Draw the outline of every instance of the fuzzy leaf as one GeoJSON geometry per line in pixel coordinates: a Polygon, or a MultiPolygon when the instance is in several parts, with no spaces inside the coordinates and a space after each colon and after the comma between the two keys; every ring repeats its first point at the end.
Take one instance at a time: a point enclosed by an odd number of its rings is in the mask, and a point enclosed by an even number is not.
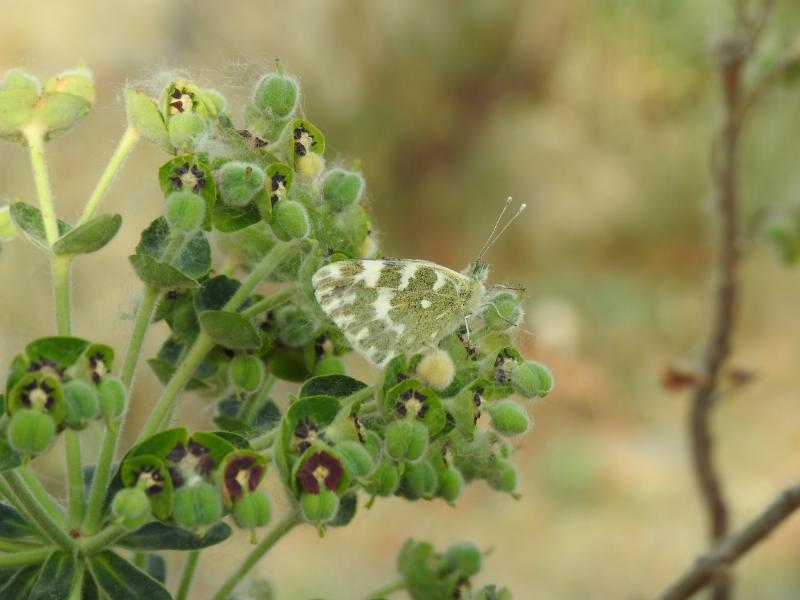
{"type": "Polygon", "coordinates": [[[146,555],[145,571],[152,577],[161,583],[162,585],[166,583],[166,561],[159,555],[150,553],[146,555]]]}
{"type": "Polygon", "coordinates": [[[35,530],[20,514],[15,508],[3,502],[0,502],[0,537],[9,539],[37,535],[35,530]]]}
{"type": "Polygon", "coordinates": [[[22,456],[15,451],[10,445],[7,439],[6,430],[0,430],[0,472],[16,468],[22,464],[22,456]]]}
{"type": "Polygon", "coordinates": [[[300,397],[323,395],[334,396],[339,398],[348,396],[366,387],[366,384],[345,375],[326,375],[310,378],[302,387],[299,394],[300,397]]]}
{"type": "Polygon", "coordinates": [[[38,578],[27,600],[59,600],[68,598],[72,587],[77,565],[76,555],[63,552],[53,552],[42,567],[38,578]]]}
{"type": "Polygon", "coordinates": [[[173,266],[179,271],[186,276],[193,279],[197,279],[207,274],[211,267],[212,262],[210,245],[203,231],[195,231],[183,244],[178,254],[170,263],[173,266]]]}
{"type": "Polygon", "coordinates": [[[185,551],[202,549],[220,543],[228,538],[232,532],[231,528],[224,522],[217,523],[205,531],[202,535],[176,527],[167,525],[154,521],[121,539],[118,544],[132,550],[148,552],[162,550],[172,550],[185,551]]]}
{"type": "Polygon", "coordinates": [[[106,551],[89,559],[89,567],[98,586],[111,598],[115,600],[139,600],[144,597],[150,600],[171,600],[171,596],[160,583],[118,555],[110,551],[106,551]]]}
{"type": "Polygon", "coordinates": [[[42,565],[32,565],[16,571],[6,579],[4,584],[0,584],[0,597],[4,600],[27,600],[31,590],[35,583],[42,565]]]}
{"type": "Polygon", "coordinates": [[[99,250],[111,241],[120,229],[122,222],[122,217],[117,214],[105,214],[97,217],[73,229],[59,239],[53,246],[54,253],[58,255],[70,255],[90,253],[99,250]]]}
{"type": "Polygon", "coordinates": [[[158,261],[150,256],[145,254],[136,254],[128,257],[131,263],[140,279],[147,285],[160,289],[187,288],[197,287],[197,282],[185,275],[175,267],[158,261]]]}
{"type": "MultiPolygon", "coordinates": [[[[38,208],[23,202],[16,202],[10,205],[10,213],[13,220],[17,227],[22,230],[33,243],[44,249],[49,249],[43,218],[41,212],[38,208]]],[[[72,229],[68,224],[58,219],[58,223],[59,237],[64,235],[72,229]]]]}
{"type": "Polygon", "coordinates": [[[249,319],[239,314],[220,310],[211,310],[200,313],[199,321],[204,331],[217,343],[225,347],[233,349],[252,349],[259,348],[261,344],[261,337],[258,330],[249,319]]]}
{"type": "Polygon", "coordinates": [[[261,220],[261,214],[258,208],[256,201],[252,201],[242,207],[234,207],[225,205],[221,203],[216,204],[213,209],[211,214],[212,222],[215,228],[223,232],[232,232],[240,230],[261,220]]]}
{"type": "Polygon", "coordinates": [[[75,364],[89,345],[88,341],[76,337],[58,336],[52,336],[38,339],[31,342],[26,346],[25,353],[31,361],[44,359],[56,363],[59,368],[66,368],[75,364]]]}
{"type": "Polygon", "coordinates": [[[229,299],[233,296],[240,286],[240,282],[224,275],[219,275],[204,282],[201,288],[196,294],[194,300],[194,304],[197,311],[200,312],[207,310],[217,310],[222,309],[229,299]]]}

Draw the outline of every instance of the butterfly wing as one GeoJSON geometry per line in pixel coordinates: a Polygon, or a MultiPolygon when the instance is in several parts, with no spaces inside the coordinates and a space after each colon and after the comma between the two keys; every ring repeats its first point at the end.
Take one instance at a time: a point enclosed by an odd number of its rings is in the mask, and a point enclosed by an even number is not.
{"type": "Polygon", "coordinates": [[[470,297],[475,293],[475,280],[431,262],[418,260],[344,260],[321,267],[311,278],[317,302],[343,333],[353,348],[374,364],[383,365],[396,354],[416,352],[427,343],[435,343],[463,323],[470,297]]]}

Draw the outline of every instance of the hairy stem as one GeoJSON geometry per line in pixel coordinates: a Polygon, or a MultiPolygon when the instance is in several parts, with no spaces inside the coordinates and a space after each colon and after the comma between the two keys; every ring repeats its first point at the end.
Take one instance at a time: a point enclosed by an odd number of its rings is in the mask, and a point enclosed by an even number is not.
{"type": "Polygon", "coordinates": [[[66,551],[71,551],[74,546],[74,542],[61,527],[51,516],[31,492],[17,472],[13,471],[6,471],[2,475],[6,482],[20,500],[24,504],[29,515],[50,540],[66,551]]]}
{"type": "Polygon", "coordinates": [[[262,539],[250,553],[245,558],[237,568],[226,580],[220,588],[213,596],[211,600],[225,600],[246,575],[271,548],[285,535],[297,525],[303,521],[297,512],[291,512],[277,523],[264,539],[262,539]]]}
{"type": "Polygon", "coordinates": [[[54,547],[49,547],[10,554],[0,555],[0,568],[17,568],[25,566],[44,562],[54,550],[54,547]]]}
{"type": "Polygon", "coordinates": [[[269,395],[277,379],[271,372],[267,376],[260,390],[256,394],[252,394],[245,402],[240,415],[242,420],[249,425],[253,423],[252,422],[269,399],[269,395]]]}
{"type": "Polygon", "coordinates": [[[385,584],[364,597],[364,600],[380,600],[397,591],[405,589],[406,585],[404,579],[398,579],[385,584]]]}
{"type": "Polygon", "coordinates": [[[51,259],[51,266],[53,281],[57,330],[59,335],[67,336],[71,335],[71,279],[72,256],[57,256],[53,255],[51,259]]]}
{"type": "Polygon", "coordinates": [[[59,233],[52,192],[45,156],[44,145],[44,128],[39,125],[29,127],[23,131],[28,146],[34,181],[38,196],[39,206],[42,216],[47,242],[51,247],[59,237],[59,233]]]}
{"type": "Polygon", "coordinates": [[[17,472],[21,477],[24,483],[52,518],[60,525],[64,525],[65,523],[63,511],[61,507],[50,495],[43,486],[36,474],[29,466],[22,466],[17,469],[17,472]]]}
{"type": "Polygon", "coordinates": [[[150,325],[161,294],[159,290],[150,286],[146,286],[137,310],[133,328],[122,366],[120,376],[121,380],[126,386],[130,394],[134,377],[147,331],[150,325]]]}
{"type": "Polygon", "coordinates": [[[247,308],[241,311],[242,315],[249,318],[254,317],[262,313],[277,307],[289,300],[295,294],[295,288],[292,286],[288,286],[255,302],[247,308]]]}
{"type": "Polygon", "coordinates": [[[185,600],[190,596],[188,596],[193,580],[200,554],[200,550],[195,550],[188,553],[188,554],[177,592],[175,596],[175,600],[185,600]]]}
{"type": "Polygon", "coordinates": [[[81,553],[86,556],[90,556],[101,552],[129,533],[128,530],[119,525],[112,524],[99,532],[83,540],[80,546],[81,553]]]}
{"type": "Polygon", "coordinates": [[[82,593],[86,567],[84,562],[79,560],[76,564],[76,570],[73,578],[72,585],[67,600],[82,600],[83,596],[82,593]]]}
{"type": "Polygon", "coordinates": [[[81,464],[81,446],[78,432],[68,428],[64,431],[64,435],[67,470],[68,514],[67,523],[71,529],[79,528],[84,517],[85,505],[83,476],[81,464]]]}
{"type": "Polygon", "coordinates": [[[111,476],[111,469],[121,426],[121,418],[108,419],[90,490],[89,498],[82,530],[85,535],[90,535],[96,532],[101,524],[102,514],[106,496],[108,483],[111,476]]]}

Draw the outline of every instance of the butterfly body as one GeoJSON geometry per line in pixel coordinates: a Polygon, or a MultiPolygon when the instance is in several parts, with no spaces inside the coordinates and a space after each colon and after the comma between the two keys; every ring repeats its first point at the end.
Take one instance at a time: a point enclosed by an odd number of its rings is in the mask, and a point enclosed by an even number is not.
{"type": "Polygon", "coordinates": [[[466,317],[477,312],[484,301],[486,266],[478,262],[463,274],[429,261],[408,259],[356,259],[335,262],[321,268],[311,277],[317,302],[343,333],[354,349],[374,364],[385,365],[394,355],[415,352],[430,344],[435,344],[463,324],[466,317]]]}

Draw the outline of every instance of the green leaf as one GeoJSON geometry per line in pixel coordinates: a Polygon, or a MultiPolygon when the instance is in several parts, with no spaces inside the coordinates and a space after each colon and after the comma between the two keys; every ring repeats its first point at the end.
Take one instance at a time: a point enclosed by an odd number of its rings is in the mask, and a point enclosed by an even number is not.
{"type": "Polygon", "coordinates": [[[68,93],[60,92],[47,92],[38,99],[36,110],[37,120],[47,127],[46,139],[51,139],[61,133],[65,132],[90,111],[92,104],[82,97],[68,93]]]}
{"type": "Polygon", "coordinates": [[[54,253],[58,255],[70,255],[91,253],[100,249],[110,242],[121,228],[122,218],[119,214],[103,214],[73,229],[59,239],[53,246],[54,253]]]}
{"type": "Polygon", "coordinates": [[[0,138],[10,140],[19,140],[23,138],[19,130],[31,122],[34,118],[34,108],[39,94],[33,89],[2,89],[0,93],[0,138]]]}
{"type": "Polygon", "coordinates": [[[142,281],[148,285],[158,289],[191,288],[198,286],[197,282],[185,275],[173,266],[160,262],[148,255],[144,254],[129,255],[129,259],[137,274],[142,281]]]}
{"type": "Polygon", "coordinates": [[[0,471],[10,470],[20,466],[22,463],[22,456],[13,449],[8,442],[5,428],[0,429],[0,471]]]}
{"type": "Polygon", "coordinates": [[[36,531],[20,514],[15,508],[3,502],[0,502],[0,537],[5,538],[19,538],[33,535],[37,535],[36,531]]]}
{"type": "Polygon", "coordinates": [[[71,366],[77,362],[90,343],[86,340],[74,337],[60,336],[54,336],[37,339],[31,342],[25,347],[25,353],[31,361],[39,361],[43,359],[54,362],[60,368],[66,368],[71,366]]]}
{"type": "Polygon", "coordinates": [[[163,585],[166,581],[166,562],[160,555],[154,554],[146,554],[145,571],[152,577],[158,581],[163,585]]]}
{"type": "Polygon", "coordinates": [[[323,428],[332,422],[337,415],[341,407],[339,400],[331,396],[319,395],[321,396],[309,396],[298,399],[289,406],[287,410],[286,417],[292,428],[301,420],[308,418],[321,428],[323,428]]]}
{"type": "Polygon", "coordinates": [[[0,597],[3,600],[27,600],[31,590],[35,583],[38,576],[41,565],[32,565],[15,571],[5,582],[5,584],[0,584],[0,597]]]}
{"type": "Polygon", "coordinates": [[[38,578],[27,600],[59,600],[68,598],[73,584],[77,566],[77,560],[74,555],[63,552],[53,552],[42,567],[38,578]]]}
{"type": "Polygon", "coordinates": [[[233,349],[252,349],[259,348],[261,344],[261,336],[258,330],[248,318],[236,313],[218,310],[211,310],[200,313],[199,322],[204,331],[217,343],[225,347],[233,349]]]}
{"type": "Polygon", "coordinates": [[[186,428],[180,427],[167,430],[153,435],[147,438],[132,448],[128,453],[128,457],[147,455],[151,455],[163,458],[173,450],[179,444],[185,446],[188,442],[188,433],[186,428]]]}
{"type": "MultiPolygon", "coordinates": [[[[16,202],[10,205],[10,213],[13,220],[17,227],[22,230],[33,243],[44,249],[49,249],[43,218],[41,212],[38,208],[23,202],[16,202]]],[[[59,235],[62,236],[69,232],[71,228],[68,224],[58,219],[58,225],[59,235]]]]}
{"type": "Polygon", "coordinates": [[[213,209],[211,215],[213,226],[218,230],[224,232],[234,232],[245,228],[261,220],[261,214],[258,208],[256,201],[252,201],[242,207],[238,207],[228,206],[221,203],[216,204],[213,209]]]}
{"type": "Polygon", "coordinates": [[[144,254],[152,257],[156,259],[160,259],[167,247],[171,238],[171,232],[166,219],[162,216],[154,220],[142,231],[139,242],[135,250],[137,254],[144,254]]]}
{"type": "Polygon", "coordinates": [[[203,231],[196,231],[183,243],[176,257],[169,263],[188,278],[197,279],[207,274],[211,267],[212,262],[210,245],[203,231]]]}
{"type": "Polygon", "coordinates": [[[213,463],[215,467],[220,465],[226,456],[235,450],[236,446],[223,437],[214,433],[204,432],[199,431],[192,434],[191,439],[202,446],[208,449],[210,455],[214,462],[213,463]]]}
{"type": "Polygon", "coordinates": [[[111,598],[115,600],[140,600],[144,597],[148,600],[171,600],[171,596],[160,583],[118,555],[110,551],[106,551],[89,559],[89,567],[98,586],[111,598]]]}
{"type": "Polygon", "coordinates": [[[146,552],[164,550],[173,550],[184,551],[197,550],[221,543],[233,534],[231,529],[225,522],[218,522],[205,531],[202,535],[176,527],[154,521],[121,539],[118,544],[128,549],[146,552]]]}
{"type": "Polygon", "coordinates": [[[327,375],[314,377],[308,380],[302,387],[299,393],[300,397],[323,395],[333,396],[340,398],[348,396],[366,387],[366,384],[350,377],[343,375],[327,375]]]}
{"type": "Polygon", "coordinates": [[[219,275],[205,281],[200,289],[196,294],[194,298],[194,306],[199,313],[206,310],[217,310],[222,309],[229,299],[233,296],[240,286],[240,282],[224,275],[219,275]]]}
{"type": "Polygon", "coordinates": [[[341,496],[339,508],[335,516],[328,524],[329,525],[335,527],[342,527],[347,525],[351,522],[355,515],[357,510],[357,495],[353,492],[349,492],[341,496]]]}

